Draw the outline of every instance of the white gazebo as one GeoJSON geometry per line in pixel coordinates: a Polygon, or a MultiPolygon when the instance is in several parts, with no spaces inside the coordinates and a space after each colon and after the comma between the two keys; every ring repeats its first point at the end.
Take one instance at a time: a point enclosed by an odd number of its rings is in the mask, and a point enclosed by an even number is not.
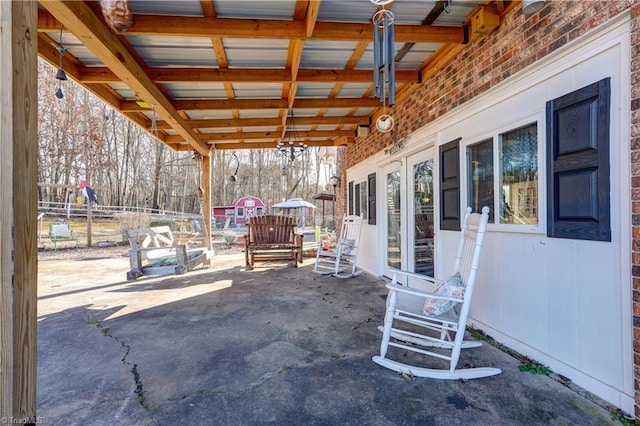
{"type": "MultiPolygon", "coordinates": [[[[272,207],[274,211],[279,210],[284,214],[290,214],[297,218],[298,226],[301,228],[305,226],[306,217],[312,214],[315,218],[315,211],[316,207],[315,205],[300,198],[294,198],[275,204],[272,207]]],[[[313,223],[315,224],[315,219],[313,223]]]]}

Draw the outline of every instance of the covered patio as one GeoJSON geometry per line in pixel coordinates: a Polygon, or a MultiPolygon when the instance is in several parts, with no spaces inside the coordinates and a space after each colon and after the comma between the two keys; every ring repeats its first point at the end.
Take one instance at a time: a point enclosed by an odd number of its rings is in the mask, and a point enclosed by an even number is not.
{"type": "Polygon", "coordinates": [[[384,315],[386,290],[382,280],[365,273],[346,281],[311,273],[312,261],[307,259],[299,270],[275,263],[262,264],[252,271],[245,271],[241,254],[217,255],[215,268],[197,270],[186,275],[141,279],[134,283],[122,279],[127,266],[126,249],[96,250],[68,258],[41,259],[39,277],[38,415],[48,424],[222,424],[226,425],[257,424],[389,425],[412,424],[570,424],[591,425],[614,424],[608,412],[601,406],[550,377],[518,371],[518,361],[490,344],[465,352],[461,364],[498,365],[504,373],[488,379],[464,381],[412,380],[374,364],[370,358],[378,352],[380,335],[377,329],[384,315]]]}
{"type": "MultiPolygon", "coordinates": [[[[539,165],[552,165],[547,108],[571,93],[603,84],[603,124],[602,175],[611,179],[596,192],[604,202],[603,241],[554,235],[545,218],[558,209],[548,185],[556,170],[539,168],[535,230],[498,222],[487,252],[492,254],[483,281],[488,286],[476,303],[478,321],[492,336],[547,365],[616,406],[638,418],[638,241],[638,55],[640,5],[633,1],[595,2],[548,1],[541,11],[523,16],[524,1],[394,1],[338,1],[284,0],[274,2],[223,0],[168,2],[129,1],[133,17],[130,27],[113,30],[97,2],[40,0],[0,2],[0,43],[3,54],[0,94],[1,181],[0,344],[2,371],[0,414],[22,421],[42,414],[44,422],[67,423],[154,423],[293,424],[536,423],[603,424],[610,420],[605,410],[550,378],[519,373],[516,360],[490,346],[467,353],[461,363],[499,365],[504,374],[483,380],[445,383],[401,377],[370,363],[379,343],[377,328],[384,310],[383,267],[406,264],[412,259],[390,256],[386,219],[393,216],[406,225],[391,240],[407,241],[413,185],[397,191],[397,209],[384,202],[384,190],[397,176],[400,189],[413,165],[434,159],[435,171],[454,164],[455,195],[448,198],[457,215],[470,197],[471,172],[463,157],[487,135],[497,148],[502,136],[525,125],[535,129],[539,165]],[[367,252],[362,255],[364,274],[347,282],[305,274],[311,265],[295,270],[271,268],[249,272],[220,255],[212,268],[184,276],[123,282],[121,259],[75,259],[50,265],[38,261],[36,235],[38,165],[37,56],[53,65],[51,92],[64,98],[63,72],[173,150],[189,152],[200,162],[205,233],[211,237],[212,151],[284,146],[340,147],[336,160],[335,217],[357,208],[356,199],[369,209],[367,252]],[[395,70],[397,133],[389,131],[385,103],[376,98],[373,81],[372,16],[385,5],[397,15],[395,70]],[[514,102],[513,91],[528,99],[515,109],[493,101],[514,102]],[[573,258],[587,246],[590,256],[573,258]],[[611,289],[602,298],[601,282],[611,289]],[[615,315],[593,316],[602,309],[615,315]],[[528,90],[539,95],[533,103],[528,90]]],[[[447,253],[458,224],[437,228],[440,254],[447,253]]],[[[499,191],[493,191],[494,210],[500,209],[499,191]]],[[[435,221],[443,225],[445,213],[434,210],[435,221]]]]}

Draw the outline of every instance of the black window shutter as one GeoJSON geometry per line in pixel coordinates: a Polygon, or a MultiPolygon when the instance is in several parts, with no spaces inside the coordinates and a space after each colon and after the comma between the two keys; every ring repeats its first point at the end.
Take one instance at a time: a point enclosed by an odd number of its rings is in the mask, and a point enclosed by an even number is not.
{"type": "Polygon", "coordinates": [[[460,152],[459,143],[461,139],[460,137],[439,147],[440,167],[440,230],[460,230],[460,179],[459,160],[460,152]]]}
{"type": "Polygon", "coordinates": [[[354,182],[352,181],[348,183],[348,214],[353,216],[354,212],[354,182]]]}
{"type": "Polygon", "coordinates": [[[376,225],[376,175],[377,174],[373,173],[368,175],[368,223],[372,225],[376,225]]]}
{"type": "Polygon", "coordinates": [[[611,241],[610,216],[610,170],[609,159],[610,107],[610,77],[548,102],[546,108],[547,134],[547,233],[549,237],[604,241],[611,241]]]}

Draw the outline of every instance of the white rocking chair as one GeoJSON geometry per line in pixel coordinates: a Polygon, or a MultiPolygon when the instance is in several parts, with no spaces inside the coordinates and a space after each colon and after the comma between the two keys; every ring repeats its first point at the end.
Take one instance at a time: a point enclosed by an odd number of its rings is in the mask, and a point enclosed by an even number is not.
{"type": "Polygon", "coordinates": [[[335,248],[325,249],[321,241],[318,246],[315,265],[313,272],[326,275],[332,275],[338,278],[348,278],[353,277],[361,273],[361,270],[357,270],[357,263],[362,223],[363,221],[362,217],[354,215],[344,215],[342,223],[341,230],[336,242],[335,248]]]}
{"type": "Polygon", "coordinates": [[[441,379],[468,379],[485,377],[500,374],[501,370],[497,368],[479,367],[456,369],[461,350],[481,346],[481,342],[473,341],[463,341],[482,247],[488,219],[489,207],[483,207],[482,214],[471,213],[471,208],[467,209],[452,277],[442,280],[403,271],[394,271],[392,281],[385,286],[389,289],[384,326],[379,327],[383,334],[379,356],[374,356],[373,361],[382,366],[408,376],[425,377],[441,379]],[[389,347],[394,347],[449,361],[449,368],[428,368],[410,365],[386,358],[389,347]],[[408,284],[410,278],[413,278],[411,286],[398,283],[398,276],[405,276],[408,284]],[[423,334],[425,329],[430,330],[430,334],[423,334]]]}

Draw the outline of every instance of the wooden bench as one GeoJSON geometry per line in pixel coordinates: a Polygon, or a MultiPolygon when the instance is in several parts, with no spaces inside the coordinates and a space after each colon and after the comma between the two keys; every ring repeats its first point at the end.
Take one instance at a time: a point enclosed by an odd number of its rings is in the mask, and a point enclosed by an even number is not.
{"type": "Polygon", "coordinates": [[[245,242],[245,262],[248,269],[253,269],[255,261],[289,260],[290,265],[296,267],[298,262],[302,263],[302,244],[303,236],[295,233],[296,225],[295,221],[293,217],[277,215],[265,215],[252,217],[247,225],[247,233],[244,238],[245,242]]]}
{"type": "Polygon", "coordinates": [[[164,275],[173,273],[178,274],[183,274],[201,264],[212,256],[211,252],[205,248],[188,248],[183,244],[177,244],[169,225],[149,228],[127,230],[126,234],[131,248],[129,253],[131,270],[127,274],[127,280],[134,280],[143,275],[164,275]]]}
{"type": "Polygon", "coordinates": [[[49,231],[49,238],[53,243],[55,252],[57,249],[57,243],[63,241],[70,241],[75,242],[75,248],[78,249],[78,237],[77,232],[71,230],[70,224],[66,222],[55,222],[50,224],[49,231]]]}

